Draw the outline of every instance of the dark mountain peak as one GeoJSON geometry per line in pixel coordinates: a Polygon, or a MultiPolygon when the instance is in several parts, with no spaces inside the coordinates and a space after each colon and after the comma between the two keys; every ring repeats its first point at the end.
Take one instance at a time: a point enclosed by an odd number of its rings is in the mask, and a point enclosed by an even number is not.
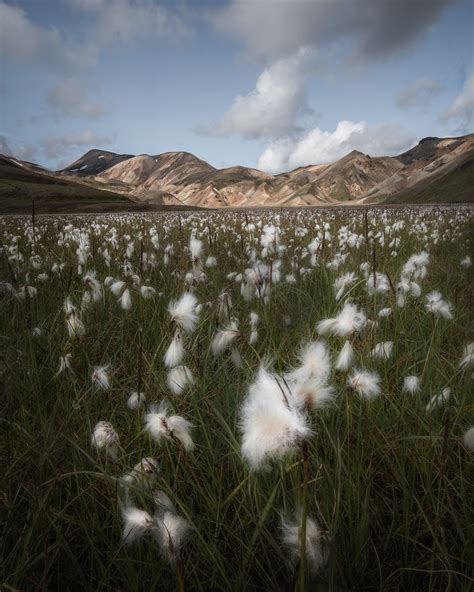
{"type": "Polygon", "coordinates": [[[84,176],[96,175],[122,161],[127,160],[134,156],[130,154],[119,154],[105,150],[95,149],[91,149],[78,159],[68,166],[60,171],[62,173],[72,173],[84,176]]]}

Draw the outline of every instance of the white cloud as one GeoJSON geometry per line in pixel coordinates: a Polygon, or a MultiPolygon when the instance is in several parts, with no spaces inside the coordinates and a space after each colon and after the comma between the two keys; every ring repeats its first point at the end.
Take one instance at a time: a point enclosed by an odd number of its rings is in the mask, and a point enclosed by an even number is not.
{"type": "Polygon", "coordinates": [[[0,154],[7,156],[12,156],[20,160],[26,160],[28,161],[34,159],[37,153],[36,147],[30,144],[24,144],[16,142],[11,143],[10,139],[5,136],[6,135],[0,134],[0,154]]]}
{"type": "Polygon", "coordinates": [[[24,10],[18,7],[6,4],[0,0],[0,55],[21,64],[45,63],[51,66],[78,69],[85,69],[95,63],[96,56],[95,50],[90,44],[76,45],[67,40],[56,28],[41,28],[30,21],[24,10]]]}
{"type": "Polygon", "coordinates": [[[425,78],[417,80],[402,90],[396,93],[395,98],[396,105],[401,109],[420,108],[425,108],[430,103],[432,99],[440,94],[445,89],[439,81],[425,78]]]}
{"type": "Polygon", "coordinates": [[[314,51],[302,48],[293,55],[275,62],[263,70],[257,80],[255,88],[249,94],[242,96],[237,96],[229,109],[217,123],[211,127],[198,129],[197,133],[220,136],[236,133],[247,139],[268,138],[277,138],[298,131],[297,121],[300,116],[311,112],[308,105],[305,87],[305,75],[316,67],[316,59],[314,51]]]}
{"type": "Polygon", "coordinates": [[[340,121],[334,131],[324,131],[319,128],[314,128],[298,138],[285,138],[271,143],[264,151],[258,160],[258,168],[270,173],[277,173],[294,169],[298,167],[333,162],[344,156],[352,150],[359,150],[372,156],[391,155],[402,152],[414,144],[415,138],[408,132],[401,127],[382,124],[370,126],[365,122],[340,121]]]}
{"type": "Polygon", "coordinates": [[[181,39],[189,34],[189,28],[178,15],[172,12],[161,4],[145,0],[67,0],[70,5],[84,11],[95,14],[95,22],[92,28],[92,35],[97,45],[105,45],[116,42],[122,42],[129,43],[146,39],[155,38],[181,39]]]}
{"type": "Polygon", "coordinates": [[[466,80],[463,88],[461,92],[454,100],[451,106],[441,116],[442,121],[447,122],[454,121],[457,133],[465,133],[472,132],[474,127],[474,74],[471,74],[466,80]]]}
{"type": "Polygon", "coordinates": [[[67,133],[61,136],[49,135],[41,141],[42,150],[48,159],[52,159],[60,157],[63,158],[69,154],[75,149],[81,147],[98,147],[112,144],[112,139],[108,136],[104,136],[96,134],[90,130],[86,130],[82,132],[75,132],[67,133]]]}
{"type": "Polygon", "coordinates": [[[52,109],[55,115],[61,117],[85,117],[94,119],[102,116],[105,112],[104,106],[91,102],[88,97],[84,82],[74,78],[66,78],[58,83],[49,93],[47,97],[47,102],[52,109]]]}
{"type": "Polygon", "coordinates": [[[250,54],[258,59],[267,61],[287,55],[304,45],[314,45],[319,48],[339,44],[343,38],[351,42],[347,47],[352,55],[363,59],[378,60],[413,43],[434,24],[445,7],[449,5],[450,0],[414,0],[407,2],[396,0],[325,0],[309,1],[282,0],[266,1],[232,0],[228,5],[210,16],[219,31],[243,41],[250,54]]]}

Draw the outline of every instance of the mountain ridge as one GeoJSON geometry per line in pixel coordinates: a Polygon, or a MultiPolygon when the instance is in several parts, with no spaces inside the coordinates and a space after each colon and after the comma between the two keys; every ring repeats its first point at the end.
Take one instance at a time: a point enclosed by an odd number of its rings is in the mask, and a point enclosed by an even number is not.
{"type": "Polygon", "coordinates": [[[354,205],[376,203],[405,203],[409,201],[474,201],[474,183],[469,183],[474,174],[474,133],[458,137],[425,137],[415,146],[397,156],[371,156],[358,150],[353,150],[335,162],[324,164],[313,164],[275,175],[252,168],[239,165],[218,169],[191,153],[182,151],[148,155],[121,154],[95,148],[90,150],[60,171],[49,171],[37,165],[9,157],[3,157],[3,168],[0,172],[0,208],[5,197],[11,197],[11,184],[7,182],[12,170],[4,177],[6,162],[23,170],[25,178],[22,188],[25,193],[24,200],[39,193],[33,186],[45,184],[45,176],[57,194],[59,185],[67,186],[68,195],[77,191],[78,199],[93,195],[110,199],[128,200],[133,207],[163,206],[208,208],[270,206],[354,205]],[[32,180],[31,175],[41,176],[32,180]]]}

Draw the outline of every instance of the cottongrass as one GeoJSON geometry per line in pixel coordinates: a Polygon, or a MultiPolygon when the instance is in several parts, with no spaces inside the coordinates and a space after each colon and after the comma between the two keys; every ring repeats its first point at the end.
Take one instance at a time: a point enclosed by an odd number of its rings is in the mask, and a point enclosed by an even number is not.
{"type": "Polygon", "coordinates": [[[181,416],[174,415],[170,416],[168,413],[168,404],[163,400],[159,406],[152,406],[150,412],[145,415],[144,420],[145,424],[144,431],[148,432],[157,443],[160,443],[163,439],[180,443],[186,451],[191,452],[194,448],[194,443],[191,437],[190,432],[193,427],[193,424],[181,416]]]}
{"type": "Polygon", "coordinates": [[[377,373],[364,370],[354,369],[347,381],[348,385],[358,393],[363,398],[369,400],[377,398],[381,394],[380,379],[379,375],[377,373]]]}
{"type": "Polygon", "coordinates": [[[414,394],[420,391],[420,385],[421,381],[419,377],[414,375],[404,377],[403,387],[402,389],[404,393],[414,394]]]}
{"type": "Polygon", "coordinates": [[[474,452],[474,425],[467,430],[466,431],[463,436],[463,443],[466,448],[467,449],[471,452],[474,452]]]}
{"type": "MultiPolygon", "coordinates": [[[[324,545],[324,536],[318,524],[313,518],[306,517],[305,540],[305,548],[306,560],[313,574],[319,573],[324,567],[329,557],[324,545]]],[[[301,542],[303,521],[302,512],[298,511],[296,519],[292,520],[287,520],[282,516],[281,520],[282,540],[283,545],[289,551],[291,559],[294,563],[301,558],[301,542]]]]}
{"type": "Polygon", "coordinates": [[[303,441],[311,436],[312,431],[307,424],[305,416],[293,405],[291,393],[282,380],[269,373],[265,368],[261,367],[254,381],[249,387],[247,396],[242,406],[240,416],[240,429],[242,433],[242,455],[252,470],[260,469],[270,461],[282,459],[290,452],[295,450],[303,441]]]}
{"type": "Polygon", "coordinates": [[[173,368],[168,372],[167,379],[167,385],[171,392],[175,395],[179,395],[183,393],[186,389],[193,385],[194,381],[193,375],[190,369],[185,365],[180,365],[173,368]]]}

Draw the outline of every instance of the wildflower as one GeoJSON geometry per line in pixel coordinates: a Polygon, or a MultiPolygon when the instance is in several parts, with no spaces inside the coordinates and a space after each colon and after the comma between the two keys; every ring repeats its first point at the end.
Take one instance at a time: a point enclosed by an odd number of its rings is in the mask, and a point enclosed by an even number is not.
{"type": "Polygon", "coordinates": [[[227,327],[223,329],[219,329],[215,335],[213,339],[211,347],[213,355],[218,356],[222,354],[241,334],[238,328],[238,322],[236,319],[232,319],[227,327]]]}
{"type": "Polygon", "coordinates": [[[414,394],[417,393],[420,389],[420,378],[412,375],[413,376],[406,376],[404,379],[403,387],[402,391],[410,394],[414,394]]]}
{"type": "Polygon", "coordinates": [[[59,368],[57,374],[55,375],[59,375],[65,371],[73,371],[72,366],[72,355],[73,354],[69,353],[64,356],[60,356],[59,368]]]}
{"type": "Polygon", "coordinates": [[[140,293],[143,298],[147,300],[152,298],[156,293],[156,291],[153,287],[142,285],[140,288],[140,293]]]}
{"type": "Polygon", "coordinates": [[[393,348],[394,344],[391,340],[386,342],[382,342],[377,344],[376,345],[371,352],[371,357],[381,360],[387,360],[390,358],[393,348]]]}
{"type": "Polygon", "coordinates": [[[142,406],[145,401],[145,396],[143,392],[132,392],[128,398],[127,403],[128,408],[131,410],[135,410],[142,406]]]}
{"type": "Polygon", "coordinates": [[[196,297],[191,292],[185,292],[179,300],[170,302],[168,307],[168,311],[173,322],[184,331],[188,333],[193,332],[198,321],[198,316],[195,310],[197,303],[196,297]]]}
{"type": "Polygon", "coordinates": [[[317,323],[317,330],[320,335],[333,334],[342,337],[361,331],[367,323],[366,315],[362,311],[358,311],[356,305],[347,302],[337,317],[332,319],[326,319],[317,323]]]}
{"type": "Polygon", "coordinates": [[[72,338],[79,337],[85,335],[86,331],[85,326],[81,319],[76,313],[71,313],[66,319],[66,326],[68,333],[69,337],[72,338]]]}
{"type": "Polygon", "coordinates": [[[130,291],[128,288],[125,288],[122,294],[118,300],[122,309],[125,310],[131,310],[132,306],[132,303],[130,291]]]}
{"type": "Polygon", "coordinates": [[[284,376],[294,397],[294,404],[299,408],[310,407],[314,408],[327,405],[332,399],[334,394],[333,388],[327,385],[327,381],[331,370],[331,364],[328,352],[324,342],[311,342],[300,352],[300,358],[301,366],[284,376]]]}
{"type": "Polygon", "coordinates": [[[311,429],[307,426],[304,416],[290,404],[291,394],[274,376],[270,374],[262,367],[259,371],[255,380],[250,386],[241,410],[240,428],[243,434],[242,445],[242,455],[249,463],[252,470],[258,469],[267,461],[273,459],[280,459],[311,435],[311,429]]]}
{"type": "MultiPolygon", "coordinates": [[[[305,538],[305,546],[306,560],[310,567],[313,574],[320,572],[327,562],[328,554],[323,545],[323,534],[317,522],[308,516],[306,519],[305,538]]],[[[296,562],[300,558],[301,548],[301,531],[303,518],[301,511],[298,511],[296,520],[287,521],[282,517],[282,540],[283,544],[289,551],[292,559],[296,562]]]]}
{"type": "Polygon", "coordinates": [[[437,317],[441,316],[444,318],[449,320],[453,318],[451,310],[452,307],[450,303],[447,302],[442,299],[442,295],[437,291],[433,291],[426,296],[427,303],[425,306],[428,311],[432,313],[437,317]]]}
{"type": "Polygon", "coordinates": [[[361,397],[369,400],[378,397],[381,393],[381,389],[379,383],[381,378],[375,373],[362,370],[354,369],[347,382],[349,386],[357,392],[361,397]]]}
{"type": "Polygon", "coordinates": [[[474,426],[473,426],[466,431],[463,436],[463,441],[464,445],[469,451],[474,452],[474,426]]]}
{"type": "Polygon", "coordinates": [[[151,408],[151,412],[145,415],[145,431],[148,431],[154,440],[159,443],[163,439],[174,441],[180,441],[186,451],[193,451],[194,444],[189,432],[193,426],[190,422],[180,416],[168,416],[168,407],[165,401],[162,401],[158,407],[155,406],[151,408]]]}
{"type": "Polygon", "coordinates": [[[139,539],[152,529],[154,523],[152,517],[147,512],[134,507],[127,507],[122,510],[122,516],[124,521],[123,540],[126,544],[130,544],[139,539]]]}
{"type": "Polygon", "coordinates": [[[205,266],[208,268],[216,267],[217,265],[217,260],[216,258],[212,256],[208,256],[208,257],[205,263],[205,266]]]}
{"type": "Polygon", "coordinates": [[[176,329],[174,337],[169,346],[165,354],[164,359],[164,363],[167,368],[172,368],[181,364],[183,360],[185,354],[184,349],[182,342],[182,338],[181,333],[179,329],[176,329]]]}
{"type": "Polygon", "coordinates": [[[104,449],[106,454],[114,461],[116,462],[119,443],[119,437],[117,433],[110,422],[104,421],[99,421],[94,428],[91,440],[92,445],[99,450],[104,449]]]}
{"type": "Polygon", "coordinates": [[[108,365],[104,366],[98,366],[94,368],[92,375],[92,381],[99,389],[104,390],[110,390],[110,381],[109,376],[107,371],[108,369],[108,365]]]}
{"type": "Polygon", "coordinates": [[[463,356],[459,364],[459,367],[464,370],[470,367],[474,367],[474,341],[464,347],[463,356]]]}
{"type": "Polygon", "coordinates": [[[171,369],[168,374],[167,380],[167,384],[169,388],[173,394],[178,395],[182,393],[188,387],[193,384],[194,380],[191,370],[187,366],[183,365],[179,365],[171,369]]]}
{"type": "Polygon", "coordinates": [[[140,462],[135,465],[131,472],[125,475],[121,479],[122,485],[128,488],[132,485],[137,488],[143,490],[150,490],[156,483],[160,471],[158,463],[154,458],[147,457],[142,459],[140,462]]]}
{"type": "Polygon", "coordinates": [[[384,308],[379,311],[378,315],[380,318],[384,318],[390,316],[392,313],[392,308],[388,307],[386,308],[384,308]]]}
{"type": "Polygon", "coordinates": [[[252,311],[250,314],[250,323],[251,331],[250,335],[249,340],[250,345],[254,345],[257,342],[258,336],[257,326],[259,322],[259,318],[258,314],[252,311]]]}
{"type": "Polygon", "coordinates": [[[343,275],[336,279],[333,285],[335,296],[336,301],[340,299],[343,295],[347,287],[351,285],[356,281],[357,277],[354,272],[350,272],[343,275]]]}
{"type": "Polygon", "coordinates": [[[344,345],[340,352],[336,361],[335,368],[336,370],[345,372],[352,366],[354,358],[354,351],[352,346],[349,340],[346,340],[344,345]]]}
{"type": "Polygon", "coordinates": [[[96,275],[94,271],[89,271],[83,276],[83,280],[87,287],[93,301],[96,302],[100,301],[102,297],[102,286],[100,282],[96,279],[96,275]]]}
{"type": "Polygon", "coordinates": [[[156,527],[153,532],[153,534],[159,545],[161,551],[166,558],[170,561],[174,561],[178,556],[181,548],[186,539],[191,528],[188,522],[182,517],[178,515],[174,506],[168,496],[162,491],[154,492],[154,497],[157,508],[154,518],[156,527]]]}
{"type": "Polygon", "coordinates": [[[110,289],[114,296],[119,297],[120,297],[122,293],[126,286],[126,282],[119,280],[118,280],[110,284],[110,289]]]}
{"type": "Polygon", "coordinates": [[[461,267],[466,268],[466,269],[470,267],[471,267],[472,263],[471,257],[468,255],[464,257],[460,262],[461,267]]]}
{"type": "Polygon", "coordinates": [[[430,412],[440,407],[444,404],[450,399],[451,395],[451,389],[447,387],[442,390],[442,392],[432,397],[426,406],[426,412],[430,412]]]}

